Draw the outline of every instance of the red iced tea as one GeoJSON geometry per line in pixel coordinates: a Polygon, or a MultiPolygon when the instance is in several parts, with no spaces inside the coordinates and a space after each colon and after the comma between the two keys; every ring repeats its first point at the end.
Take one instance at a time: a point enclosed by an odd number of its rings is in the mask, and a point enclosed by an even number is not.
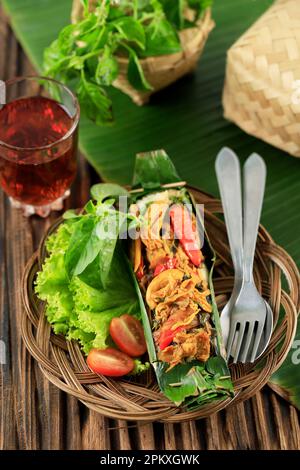
{"type": "Polygon", "coordinates": [[[72,130],[74,121],[63,106],[56,101],[42,96],[30,97],[17,99],[3,106],[0,110],[0,183],[5,192],[14,199],[23,203],[35,206],[42,206],[50,203],[63,196],[70,186],[76,173],[77,128],[72,130]]]}

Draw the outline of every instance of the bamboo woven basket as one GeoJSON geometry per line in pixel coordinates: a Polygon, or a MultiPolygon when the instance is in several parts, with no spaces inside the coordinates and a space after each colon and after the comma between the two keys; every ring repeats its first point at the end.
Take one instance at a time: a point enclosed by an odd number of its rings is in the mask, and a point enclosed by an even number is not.
{"type": "MultiPolygon", "coordinates": [[[[259,290],[269,302],[274,312],[274,331],[268,348],[262,357],[254,364],[230,366],[236,397],[212,403],[194,411],[187,411],[183,408],[179,408],[160,393],[154,374],[150,372],[139,379],[121,380],[114,380],[92,373],[86,364],[84,356],[76,342],[67,342],[64,337],[55,335],[44,314],[45,305],[37,299],[34,293],[34,283],[35,277],[46,255],[45,240],[61,223],[60,218],[49,230],[42,241],[38,252],[29,260],[23,276],[22,298],[24,305],[24,312],[21,323],[22,337],[29,352],[37,361],[44,376],[59,388],[77,398],[89,408],[110,418],[148,422],[157,421],[172,423],[204,418],[230,405],[249,399],[267,383],[272,373],[278,369],[285,359],[294,339],[296,330],[300,288],[299,273],[294,262],[284,250],[276,245],[264,228],[260,227],[256,253],[254,273],[257,286],[259,290]],[[284,290],[281,281],[282,275],[286,278],[288,289],[284,290]],[[283,315],[279,320],[279,310],[282,309],[283,315]]],[[[214,277],[214,286],[218,305],[221,309],[229,298],[233,285],[233,273],[225,226],[222,220],[217,215],[222,212],[221,202],[198,190],[189,187],[197,203],[205,205],[205,225],[211,242],[217,254],[217,260],[214,277]]]]}
{"type": "MultiPolygon", "coordinates": [[[[183,51],[169,55],[156,56],[140,60],[146,78],[154,90],[147,92],[139,91],[132,87],[127,79],[128,58],[118,57],[119,69],[120,73],[117,79],[113,82],[114,87],[119,89],[126,94],[138,105],[146,104],[152,94],[166,87],[180,78],[194,70],[202,53],[209,34],[215,25],[211,17],[211,10],[207,9],[195,28],[188,28],[179,33],[183,51]]],[[[75,22],[82,18],[83,8],[80,0],[73,0],[72,21],[75,22]]],[[[95,0],[90,0],[90,9],[92,10],[96,2],[95,0]]]]}
{"type": "Polygon", "coordinates": [[[300,157],[300,16],[300,7],[299,0],[279,0],[228,50],[226,78],[223,96],[224,113],[226,118],[234,122],[246,132],[263,140],[295,156],[300,157]]]}

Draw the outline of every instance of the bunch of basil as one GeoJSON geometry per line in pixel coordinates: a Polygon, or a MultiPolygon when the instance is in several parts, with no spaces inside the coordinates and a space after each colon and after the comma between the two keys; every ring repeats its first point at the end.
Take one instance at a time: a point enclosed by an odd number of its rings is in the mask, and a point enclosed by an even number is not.
{"type": "Polygon", "coordinates": [[[213,0],[122,0],[118,1],[98,0],[95,9],[90,13],[88,0],[82,0],[84,7],[84,14],[83,19],[75,24],[68,25],[60,32],[58,38],[45,50],[44,59],[44,74],[69,84],[77,92],[82,109],[87,116],[98,124],[106,124],[113,121],[111,100],[107,94],[106,90],[118,76],[119,72],[117,56],[129,57],[128,76],[129,83],[136,89],[144,91],[151,90],[151,86],[146,80],[139,59],[151,56],[156,56],[175,53],[181,51],[181,45],[178,32],[185,28],[193,27],[205,9],[211,5],[213,0]],[[186,19],[184,13],[187,8],[193,10],[195,14],[192,22],[186,19]]]}

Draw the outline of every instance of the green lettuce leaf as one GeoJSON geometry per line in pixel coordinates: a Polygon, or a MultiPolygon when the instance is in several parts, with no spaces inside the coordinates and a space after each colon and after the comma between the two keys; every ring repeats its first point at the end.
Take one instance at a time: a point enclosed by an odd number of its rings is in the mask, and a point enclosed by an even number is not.
{"type": "Polygon", "coordinates": [[[138,375],[143,373],[150,369],[150,363],[148,362],[144,363],[139,359],[134,359],[134,363],[135,365],[133,370],[130,375],[138,375]]]}
{"type": "MultiPolygon", "coordinates": [[[[74,275],[70,278],[66,265],[66,255],[70,245],[79,239],[74,235],[78,231],[82,234],[82,221],[90,218],[71,218],[61,224],[56,232],[49,237],[46,245],[48,254],[41,271],[37,275],[35,290],[39,298],[46,302],[46,317],[51,324],[55,333],[65,335],[68,340],[78,340],[86,355],[92,347],[103,349],[112,343],[109,334],[109,326],[112,318],[127,313],[140,318],[140,311],[138,298],[131,280],[127,263],[119,246],[117,248],[107,275],[107,282],[104,289],[101,282],[99,257],[101,253],[97,255],[93,262],[78,276],[74,275]]],[[[137,371],[142,369],[141,365],[136,367],[137,371]]]]}

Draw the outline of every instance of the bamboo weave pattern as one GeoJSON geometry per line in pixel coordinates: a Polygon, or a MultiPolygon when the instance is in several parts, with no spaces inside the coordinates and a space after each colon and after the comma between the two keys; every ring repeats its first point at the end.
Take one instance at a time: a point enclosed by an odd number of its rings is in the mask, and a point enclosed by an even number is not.
{"type": "Polygon", "coordinates": [[[226,77],[223,98],[224,114],[226,118],[234,122],[246,132],[263,140],[295,156],[300,158],[300,5],[298,0],[279,0],[228,50],[226,77]]]}

